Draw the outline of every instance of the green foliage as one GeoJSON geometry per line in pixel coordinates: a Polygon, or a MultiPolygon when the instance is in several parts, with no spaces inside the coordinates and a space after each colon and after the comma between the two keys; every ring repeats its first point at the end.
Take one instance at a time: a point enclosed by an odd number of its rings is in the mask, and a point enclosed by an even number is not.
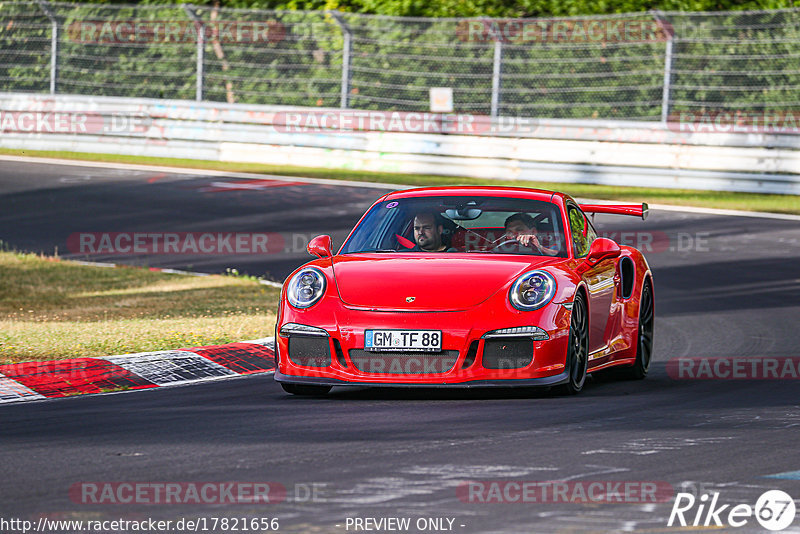
{"type": "MultiPolygon", "coordinates": [[[[398,16],[421,17],[537,17],[612,14],[642,12],[654,9],[666,11],[703,11],[775,9],[797,7],[799,2],[791,0],[197,0],[192,3],[199,5],[212,5],[218,2],[220,7],[287,10],[306,10],[337,9],[348,12],[398,16]]],[[[161,4],[164,0],[146,0],[138,4],[161,4]]],[[[120,0],[119,3],[129,3],[128,0],[120,0]]]]}
{"type": "MultiPolygon", "coordinates": [[[[785,6],[785,0],[763,0],[759,3],[738,1],[674,0],[641,3],[635,0],[606,0],[590,3],[579,0],[517,0],[509,3],[490,0],[300,0],[256,4],[232,0],[225,5],[289,8],[295,11],[261,11],[201,6],[195,13],[208,28],[224,24],[269,23],[269,38],[245,41],[211,37],[204,42],[203,99],[211,101],[310,107],[339,107],[345,27],[352,33],[348,107],[377,110],[428,111],[430,87],[452,87],[456,113],[490,114],[495,41],[487,32],[472,33],[478,15],[497,17],[544,15],[560,17],[582,13],[640,12],[617,17],[592,15],[568,22],[571,30],[593,22],[605,26],[653,25],[654,15],[646,9],[705,9],[785,6]],[[417,19],[365,15],[361,12],[401,15],[464,16],[468,19],[437,18],[417,19]],[[326,11],[298,12],[297,8],[340,9],[339,20],[326,11]]],[[[658,120],[661,116],[666,50],[665,34],[655,39],[581,38],[503,41],[500,110],[502,116],[603,119],[658,120]]],[[[664,15],[675,32],[670,99],[672,112],[723,109],[796,109],[800,104],[800,10],[704,13],[669,12],[664,15]]],[[[194,99],[197,81],[197,45],[193,39],[130,42],[85,38],[83,27],[112,22],[178,23],[183,29],[195,27],[185,8],[144,3],[136,5],[88,4],[50,4],[59,26],[57,93],[180,99],[194,99]]],[[[36,3],[0,2],[0,91],[48,92],[50,79],[51,21],[36,3]]]]}
{"type": "Polygon", "coordinates": [[[251,275],[244,273],[239,273],[238,269],[232,268],[226,268],[225,273],[228,276],[243,280],[260,283],[262,281],[267,279],[263,277],[251,275]]]}

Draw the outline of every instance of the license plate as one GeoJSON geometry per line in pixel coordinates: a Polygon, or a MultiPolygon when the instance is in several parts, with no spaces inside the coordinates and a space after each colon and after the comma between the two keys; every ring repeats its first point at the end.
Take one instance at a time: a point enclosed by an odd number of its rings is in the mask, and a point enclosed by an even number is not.
{"type": "Polygon", "coordinates": [[[404,351],[437,352],[441,351],[442,343],[442,333],[438,330],[365,330],[365,350],[370,351],[404,351]]]}

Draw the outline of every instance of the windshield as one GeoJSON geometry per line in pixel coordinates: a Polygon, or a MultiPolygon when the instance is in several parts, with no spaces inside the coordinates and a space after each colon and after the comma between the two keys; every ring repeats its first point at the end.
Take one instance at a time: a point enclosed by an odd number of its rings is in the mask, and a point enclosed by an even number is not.
{"type": "Polygon", "coordinates": [[[356,228],[342,249],[341,254],[364,252],[392,253],[397,252],[446,252],[510,254],[567,257],[562,222],[558,205],[549,202],[526,199],[472,196],[448,196],[409,198],[383,202],[374,206],[356,228]]]}

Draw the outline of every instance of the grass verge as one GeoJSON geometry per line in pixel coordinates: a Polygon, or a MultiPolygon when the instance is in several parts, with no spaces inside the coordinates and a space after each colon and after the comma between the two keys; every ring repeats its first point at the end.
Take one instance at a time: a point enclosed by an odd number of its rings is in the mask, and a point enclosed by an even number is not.
{"type": "Polygon", "coordinates": [[[0,252],[0,363],[98,356],[219,344],[271,336],[273,331],[279,291],[248,278],[218,275],[203,277],[155,272],[146,269],[125,267],[111,268],[86,266],[52,257],[12,252],[0,252]]]}
{"type": "Polygon", "coordinates": [[[776,195],[676,189],[521,181],[494,180],[474,178],[362,171],[355,170],[297,167],[291,166],[221,162],[215,161],[68,152],[0,149],[0,154],[20,156],[53,158],[180,167],[301,177],[333,179],[421,186],[446,185],[498,185],[532,187],[562,191],[576,197],[662,204],[794,214],[800,214],[800,197],[793,195],[776,195]]]}

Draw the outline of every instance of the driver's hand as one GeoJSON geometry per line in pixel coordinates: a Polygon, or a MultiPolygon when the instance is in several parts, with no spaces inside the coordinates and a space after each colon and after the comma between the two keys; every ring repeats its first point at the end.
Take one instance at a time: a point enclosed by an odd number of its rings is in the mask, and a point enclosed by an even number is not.
{"type": "Polygon", "coordinates": [[[515,237],[519,243],[525,246],[532,247],[534,246],[538,248],[541,246],[539,242],[538,237],[534,234],[520,234],[515,237]]]}

